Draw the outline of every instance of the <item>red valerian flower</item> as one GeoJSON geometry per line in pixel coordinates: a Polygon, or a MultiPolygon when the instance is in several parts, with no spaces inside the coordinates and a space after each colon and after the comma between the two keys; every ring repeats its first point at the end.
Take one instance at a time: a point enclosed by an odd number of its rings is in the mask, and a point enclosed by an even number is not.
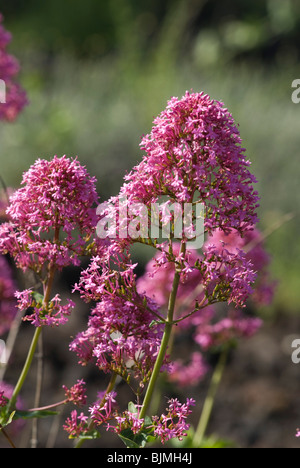
{"type": "Polygon", "coordinates": [[[10,198],[10,205],[7,211],[11,221],[0,226],[0,252],[9,254],[13,256],[18,266],[24,270],[30,268],[40,275],[45,265],[54,265],[59,269],[72,264],[79,265],[79,256],[84,255],[87,244],[96,229],[96,211],[95,207],[98,201],[95,185],[95,177],[90,177],[85,168],[75,159],[70,159],[65,156],[59,158],[55,156],[51,161],[39,159],[23,176],[22,184],[24,187],[16,191],[10,198]]]}
{"type": "Polygon", "coordinates": [[[243,232],[257,222],[258,196],[252,185],[257,181],[248,168],[250,163],[245,157],[245,151],[241,146],[242,141],[232,116],[222,103],[214,100],[203,93],[186,93],[180,100],[174,97],[168,103],[167,107],[155,120],[151,133],[142,139],[141,148],[146,153],[141,163],[134,168],[130,174],[125,177],[125,182],[120,194],[128,198],[129,202],[141,202],[147,205],[154,202],[164,194],[174,201],[188,203],[196,202],[205,204],[205,229],[209,232],[221,227],[224,231],[231,227],[243,232]]]}
{"type": "Polygon", "coordinates": [[[74,404],[78,406],[83,406],[85,405],[87,400],[86,391],[86,385],[84,381],[82,380],[78,380],[76,384],[69,389],[64,385],[63,386],[64,391],[68,402],[72,402],[74,404]]]}

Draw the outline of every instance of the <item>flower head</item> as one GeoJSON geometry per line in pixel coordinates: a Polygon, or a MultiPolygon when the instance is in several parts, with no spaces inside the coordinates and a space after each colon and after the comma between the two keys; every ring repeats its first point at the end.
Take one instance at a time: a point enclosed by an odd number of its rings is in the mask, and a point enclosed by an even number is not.
{"type": "Polygon", "coordinates": [[[189,203],[194,202],[203,203],[205,207],[205,229],[209,232],[219,228],[225,231],[229,228],[237,228],[241,233],[257,222],[256,209],[258,205],[258,196],[252,187],[256,181],[248,168],[250,164],[245,157],[245,151],[241,146],[241,139],[237,128],[231,115],[222,103],[213,100],[203,93],[187,93],[180,99],[172,98],[163,112],[155,120],[151,133],[142,139],[141,147],[146,153],[141,163],[125,178],[126,182],[120,193],[128,198],[129,202],[142,202],[147,205],[154,202],[163,195],[167,195],[170,200],[189,203]]]}
{"type": "MultiPolygon", "coordinates": [[[[13,395],[14,387],[7,383],[3,381],[1,381],[0,384],[0,395],[2,395],[2,400],[3,406],[7,406],[6,405],[4,405],[5,400],[7,405],[7,401],[11,399],[12,395],[13,395]]],[[[24,407],[24,403],[20,397],[17,398],[17,403],[16,405],[17,409],[23,409],[24,407]]]]}
{"type": "Polygon", "coordinates": [[[82,380],[78,380],[76,384],[69,389],[64,385],[63,387],[68,402],[72,402],[74,404],[78,406],[83,406],[85,405],[87,400],[86,393],[85,382],[82,380]]]}
{"type": "Polygon", "coordinates": [[[234,254],[241,250],[245,252],[245,258],[253,264],[253,270],[257,272],[257,277],[253,287],[253,293],[251,296],[251,300],[258,304],[269,304],[272,300],[274,294],[275,282],[270,279],[269,267],[271,259],[265,248],[262,234],[257,227],[253,226],[252,229],[246,232],[242,238],[236,229],[231,229],[226,233],[219,229],[218,229],[211,234],[207,240],[205,246],[214,245],[220,253],[224,248],[229,252],[234,254]]]}
{"type": "Polygon", "coordinates": [[[208,371],[209,367],[201,353],[195,352],[191,354],[190,362],[184,363],[180,358],[173,363],[172,368],[168,376],[169,381],[177,383],[180,387],[193,386],[198,384],[206,375],[208,371]]]}
{"type": "Polygon", "coordinates": [[[58,294],[45,305],[43,296],[31,290],[25,290],[20,292],[18,290],[15,294],[18,301],[18,309],[23,310],[31,309],[34,311],[30,315],[26,315],[23,319],[25,321],[29,321],[37,327],[45,325],[50,326],[58,326],[66,323],[75,305],[75,304],[72,300],[68,299],[66,305],[61,305],[61,299],[58,294]]]}
{"type": "Polygon", "coordinates": [[[97,402],[92,406],[89,409],[92,421],[98,426],[106,423],[114,417],[114,408],[116,405],[116,392],[113,391],[105,394],[104,398],[101,398],[101,401],[97,402]]]}
{"type": "Polygon", "coordinates": [[[196,328],[194,335],[195,342],[200,346],[203,351],[206,351],[211,348],[219,346],[239,338],[250,338],[261,328],[263,321],[256,317],[248,317],[237,311],[230,311],[227,317],[218,319],[215,317],[211,320],[203,323],[196,328]]]}
{"type": "Polygon", "coordinates": [[[92,300],[96,302],[96,306],[92,309],[86,330],[78,334],[69,347],[78,355],[81,364],[85,365],[90,361],[96,361],[98,368],[105,372],[116,372],[127,381],[133,378],[138,378],[142,390],[144,383],[148,380],[157,356],[163,331],[161,324],[155,322],[158,310],[154,301],[144,295],[137,292],[134,270],[135,265],[128,263],[119,263],[117,269],[112,269],[106,264],[102,263],[101,258],[97,256],[93,258],[89,267],[83,272],[79,283],[76,288],[84,299],[88,301],[92,300]]]}
{"type": "Polygon", "coordinates": [[[79,437],[80,435],[88,430],[88,417],[86,416],[82,413],[78,414],[76,410],[71,411],[71,417],[68,418],[63,426],[64,430],[69,434],[69,438],[72,439],[79,437]]]}
{"type": "Polygon", "coordinates": [[[10,205],[7,211],[12,221],[4,224],[0,227],[0,251],[12,254],[18,266],[25,270],[29,267],[40,274],[46,264],[60,269],[65,266],[79,263],[79,255],[85,255],[87,243],[96,229],[96,213],[95,206],[98,200],[95,185],[95,179],[89,175],[84,167],[80,165],[77,159],[70,159],[65,156],[61,158],[55,156],[51,161],[39,160],[24,174],[22,183],[24,187],[16,191],[10,198],[10,205]]]}
{"type": "Polygon", "coordinates": [[[186,421],[187,418],[192,412],[190,408],[195,405],[195,400],[188,398],[185,404],[180,403],[177,399],[172,399],[168,401],[169,405],[167,409],[166,408],[166,413],[162,414],[160,418],[154,418],[154,435],[159,438],[163,444],[169,440],[175,438],[181,440],[185,437],[190,426],[186,421]]]}

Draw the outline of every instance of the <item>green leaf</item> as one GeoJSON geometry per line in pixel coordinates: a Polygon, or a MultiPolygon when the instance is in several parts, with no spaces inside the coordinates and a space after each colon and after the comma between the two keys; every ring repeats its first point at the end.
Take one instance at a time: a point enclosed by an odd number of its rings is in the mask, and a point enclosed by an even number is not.
{"type": "Polygon", "coordinates": [[[14,417],[15,411],[9,414],[8,412],[8,408],[6,407],[2,408],[0,408],[0,426],[4,427],[12,423],[14,417]]]}
{"type": "Polygon", "coordinates": [[[57,412],[41,410],[42,411],[25,411],[17,410],[14,415],[14,419],[30,419],[43,418],[51,416],[54,416],[58,414],[57,412]]]}
{"type": "Polygon", "coordinates": [[[15,415],[15,411],[13,411],[10,415],[6,423],[6,425],[7,425],[11,424],[13,420],[15,415]]]}
{"type": "Polygon", "coordinates": [[[14,419],[15,411],[13,411],[9,416],[6,409],[6,407],[4,411],[2,411],[0,419],[0,427],[5,427],[12,423],[13,419],[14,419]]]}
{"type": "Polygon", "coordinates": [[[43,303],[44,299],[44,296],[39,293],[34,291],[32,295],[34,299],[37,304],[43,303]]]}
{"type": "Polygon", "coordinates": [[[140,448],[140,447],[137,443],[121,434],[119,434],[120,439],[121,439],[127,448],[140,448]]]}
{"type": "Polygon", "coordinates": [[[78,438],[84,440],[94,440],[100,438],[100,433],[96,430],[92,430],[90,431],[85,433],[79,436],[78,438]]]}
{"type": "Polygon", "coordinates": [[[153,425],[153,423],[152,419],[148,416],[146,416],[144,420],[144,424],[145,428],[146,428],[153,425]]]}
{"type": "Polygon", "coordinates": [[[123,430],[119,436],[127,448],[144,448],[148,440],[148,436],[146,433],[142,432],[138,434],[134,434],[130,428],[123,430]]]}
{"type": "Polygon", "coordinates": [[[230,448],[234,448],[235,446],[233,442],[215,437],[216,436],[212,436],[208,438],[206,438],[204,439],[201,444],[199,448],[212,448],[217,449],[230,448]]]}
{"type": "Polygon", "coordinates": [[[133,402],[129,402],[128,405],[128,411],[133,414],[137,414],[138,413],[138,409],[137,408],[133,402]]]}

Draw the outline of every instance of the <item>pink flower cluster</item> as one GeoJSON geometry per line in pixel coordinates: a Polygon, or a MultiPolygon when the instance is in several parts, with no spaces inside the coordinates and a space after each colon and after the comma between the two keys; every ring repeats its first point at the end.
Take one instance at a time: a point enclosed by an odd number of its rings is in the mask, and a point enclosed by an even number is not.
{"type": "MultiPolygon", "coordinates": [[[[0,24],[0,78],[5,84],[5,102],[0,102],[0,120],[13,121],[28,103],[25,91],[21,87],[15,80],[16,75],[19,73],[19,66],[17,60],[12,56],[7,53],[6,49],[11,40],[11,34],[5,30],[2,24],[0,24]]],[[[0,13],[0,23],[3,21],[3,17],[0,13]]]]}
{"type": "Polygon", "coordinates": [[[241,139],[237,128],[231,115],[222,103],[213,100],[203,93],[187,93],[180,99],[172,98],[163,112],[155,120],[151,133],[142,139],[141,147],[146,153],[141,163],[125,178],[126,182],[120,193],[127,197],[130,202],[141,202],[147,205],[156,201],[160,196],[167,195],[169,199],[179,202],[202,202],[205,206],[205,229],[210,232],[218,228],[225,230],[232,228],[245,231],[257,221],[256,210],[259,197],[252,187],[256,181],[247,167],[251,164],[245,158],[244,151],[241,147],[241,139]]]}
{"type": "Polygon", "coordinates": [[[191,356],[189,356],[189,362],[184,362],[181,358],[174,361],[170,372],[168,378],[170,382],[175,382],[181,387],[193,386],[198,384],[206,375],[209,369],[209,367],[205,360],[203,356],[200,352],[193,352],[191,356]]]}
{"type": "Polygon", "coordinates": [[[162,414],[160,418],[156,417],[153,417],[154,429],[154,435],[159,438],[163,444],[169,440],[175,438],[181,440],[185,437],[190,426],[186,421],[187,418],[192,412],[190,408],[195,405],[195,400],[188,398],[185,404],[180,403],[177,399],[172,399],[168,401],[169,405],[166,410],[166,414],[162,414]]]}
{"type": "Polygon", "coordinates": [[[69,434],[69,438],[74,439],[80,437],[80,435],[84,434],[88,429],[88,417],[84,415],[85,414],[81,412],[79,415],[75,409],[71,413],[71,417],[68,418],[63,426],[63,429],[69,434]]]}
{"type": "MultiPolygon", "coordinates": [[[[11,385],[3,381],[0,381],[0,395],[2,395],[3,406],[7,406],[6,405],[8,400],[10,400],[12,396],[14,389],[15,388],[11,385]],[[4,405],[4,401],[6,401],[6,404],[4,405]]],[[[18,397],[16,407],[19,409],[23,409],[24,407],[24,403],[20,397],[18,397]]]]}
{"type": "MultiPolygon", "coordinates": [[[[120,414],[114,410],[115,398],[116,394],[113,392],[105,396],[105,402],[103,406],[97,404],[90,408],[91,417],[93,422],[98,426],[107,423],[107,430],[111,430],[115,433],[122,435],[123,431],[130,429],[136,436],[144,427],[149,435],[151,433],[164,444],[171,439],[177,438],[181,440],[185,437],[190,426],[186,421],[187,417],[191,414],[191,406],[195,406],[195,400],[188,398],[185,404],[180,403],[177,399],[172,399],[168,401],[168,406],[165,413],[160,416],[154,416],[146,420],[139,417],[140,405],[134,406],[134,411],[127,410],[120,414]],[[112,425],[107,421],[113,420],[118,424],[112,425]]],[[[74,426],[74,433],[76,429],[74,426]]]]}
{"type": "MultiPolygon", "coordinates": [[[[180,271],[180,283],[177,296],[176,316],[183,328],[187,323],[196,327],[207,317],[211,326],[213,304],[220,302],[232,303],[243,308],[256,278],[251,261],[241,249],[233,251],[211,244],[206,246],[202,254],[185,249],[185,238],[180,246],[171,241],[160,244],[153,238],[149,243],[159,251],[148,269],[152,280],[141,279],[137,285],[134,271],[135,267],[128,252],[132,243],[146,240],[141,237],[123,237],[120,233],[111,241],[106,240],[99,244],[97,253],[75,287],[85,301],[97,302],[89,318],[87,329],[76,336],[69,349],[76,352],[82,365],[92,361],[104,372],[118,373],[132,388],[132,376],[139,381],[139,387],[133,391],[140,396],[151,375],[160,346],[163,330],[163,311],[169,298],[175,273],[180,271]]],[[[221,103],[211,100],[207,95],[187,93],[182,99],[173,98],[168,104],[167,108],[155,121],[151,134],[143,138],[141,145],[146,154],[140,164],[128,175],[118,197],[113,197],[108,208],[101,215],[117,216],[113,208],[126,209],[127,217],[118,216],[119,231],[124,228],[139,209],[137,203],[148,208],[164,195],[168,197],[168,202],[191,203],[202,203],[205,208],[205,231],[212,234],[218,228],[226,235],[233,228],[242,235],[248,232],[257,220],[256,213],[259,198],[253,188],[255,179],[248,170],[249,163],[245,158],[238,131],[231,116],[221,103]]],[[[164,443],[174,437],[181,439],[189,427],[186,420],[194,401],[189,399],[185,405],[170,399],[166,414],[151,420],[152,433],[164,443]]],[[[116,394],[111,394],[90,408],[93,421],[99,425],[114,419],[118,426],[106,426],[118,433],[130,428],[133,434],[137,434],[145,422],[138,417],[139,409],[120,414],[112,409],[116,394]]],[[[173,366],[174,374],[181,374],[183,383],[189,380],[196,381],[206,373],[206,367],[201,353],[195,352],[188,367],[183,372],[184,364],[178,362],[173,366]]],[[[81,426],[86,428],[86,418],[73,413],[67,425],[68,434],[75,435],[81,426]]]]}
{"type": "Polygon", "coordinates": [[[241,237],[238,231],[234,229],[229,230],[226,234],[220,229],[214,231],[207,241],[207,245],[213,244],[219,252],[225,247],[228,252],[234,254],[241,250],[245,252],[247,260],[251,261],[253,266],[253,270],[257,272],[257,278],[254,286],[254,290],[251,296],[251,300],[258,304],[270,304],[274,295],[275,283],[270,277],[268,268],[270,264],[271,259],[265,248],[263,236],[259,230],[253,226],[251,230],[245,232],[243,237],[241,237]]]}
{"type": "Polygon", "coordinates": [[[12,323],[16,315],[17,310],[15,296],[16,285],[14,281],[11,268],[8,262],[4,256],[0,256],[0,336],[9,330],[12,323]]]}
{"type": "Polygon", "coordinates": [[[194,335],[195,342],[205,351],[213,347],[217,347],[239,338],[250,338],[262,327],[262,320],[256,317],[248,317],[242,314],[238,311],[229,311],[228,316],[224,318],[218,319],[215,323],[213,316],[207,323],[203,320],[202,324],[197,326],[194,335]]]}
{"type": "Polygon", "coordinates": [[[108,422],[110,420],[115,416],[118,417],[115,415],[116,397],[117,393],[113,391],[108,393],[102,398],[99,399],[101,400],[89,408],[90,415],[93,422],[98,426],[108,422]]]}
{"type": "Polygon", "coordinates": [[[33,309],[33,313],[25,316],[23,320],[31,322],[34,326],[39,327],[44,325],[49,326],[58,326],[66,323],[75,305],[75,304],[72,300],[68,299],[66,305],[61,305],[61,299],[58,294],[46,304],[44,303],[43,296],[38,295],[31,290],[26,290],[19,292],[18,290],[15,295],[18,301],[18,308],[21,310],[33,309]]]}
{"type": "Polygon", "coordinates": [[[22,182],[24,187],[16,191],[10,198],[10,205],[7,211],[12,221],[4,224],[0,227],[0,252],[7,253],[13,256],[18,266],[24,270],[30,268],[40,275],[45,265],[61,268],[71,264],[78,265],[80,256],[85,254],[87,244],[96,229],[96,216],[95,205],[98,201],[95,185],[95,178],[90,177],[85,168],[75,159],[70,159],[65,156],[61,158],[55,156],[51,161],[39,160],[24,174],[22,182]]]}
{"type": "MultiPolygon", "coordinates": [[[[205,375],[208,369],[202,353],[210,349],[239,338],[249,338],[258,331],[262,324],[262,320],[256,317],[247,316],[247,314],[233,308],[225,309],[216,308],[213,304],[227,298],[228,303],[232,298],[237,305],[244,306],[248,295],[254,304],[265,304],[271,301],[274,291],[274,283],[270,278],[269,272],[270,258],[265,249],[262,235],[258,229],[254,227],[241,237],[238,231],[232,229],[226,234],[220,229],[212,233],[205,243],[203,252],[189,251],[186,273],[182,279],[178,290],[176,314],[177,318],[191,314],[178,324],[177,335],[186,329],[192,331],[194,342],[201,347],[201,352],[195,352],[187,363],[180,360],[174,362],[169,379],[183,386],[197,384],[205,375]],[[204,311],[202,307],[197,311],[197,303],[206,305],[204,311]],[[252,295],[249,285],[249,276],[253,285],[252,295]],[[258,272],[255,283],[254,271],[258,272]]],[[[162,261],[162,254],[158,253],[156,257],[147,264],[145,273],[137,282],[138,291],[147,295],[155,300],[162,309],[166,309],[174,275],[175,268],[174,263],[162,261]]],[[[174,246],[174,251],[178,256],[179,246],[174,246]]]]}
{"type": "Polygon", "coordinates": [[[64,385],[63,388],[64,389],[67,400],[67,402],[71,402],[77,406],[83,406],[85,405],[87,401],[86,390],[86,385],[85,383],[82,379],[77,381],[77,384],[76,384],[69,389],[64,385]]]}
{"type": "Polygon", "coordinates": [[[70,346],[71,350],[76,352],[82,365],[90,361],[96,361],[98,368],[105,372],[116,372],[129,382],[132,376],[139,379],[141,390],[147,380],[156,359],[162,334],[161,325],[151,324],[157,311],[156,305],[149,298],[136,292],[135,277],[133,272],[134,266],[127,263],[124,270],[120,264],[118,270],[112,270],[98,257],[93,258],[89,268],[83,272],[80,282],[75,289],[79,290],[83,299],[98,301],[90,316],[87,330],[80,332],[70,346]]]}
{"type": "Polygon", "coordinates": [[[4,395],[4,391],[0,391],[0,407],[6,407],[8,402],[8,400],[4,395]]]}

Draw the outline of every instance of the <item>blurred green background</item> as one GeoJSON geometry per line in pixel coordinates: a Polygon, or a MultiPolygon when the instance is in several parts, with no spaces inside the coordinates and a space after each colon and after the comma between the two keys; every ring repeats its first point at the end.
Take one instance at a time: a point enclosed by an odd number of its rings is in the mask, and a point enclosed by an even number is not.
{"type": "Polygon", "coordinates": [[[104,200],[117,193],[125,173],[142,158],[139,144],[141,135],[150,131],[154,117],[162,111],[171,95],[181,97],[187,90],[204,91],[214,98],[223,101],[240,125],[240,130],[253,170],[259,181],[258,188],[261,198],[260,227],[263,231],[276,229],[267,239],[268,249],[273,258],[273,276],[280,281],[272,311],[293,313],[299,311],[299,270],[300,258],[299,183],[300,105],[292,104],[292,80],[300,77],[300,4],[298,0],[87,0],[8,0],[0,0],[0,10],[5,16],[5,27],[14,34],[9,51],[18,57],[22,67],[20,80],[28,93],[30,104],[14,124],[0,124],[1,174],[7,185],[18,187],[23,173],[38,157],[51,158],[54,154],[76,156],[97,177],[99,193],[104,200]],[[288,222],[285,217],[290,212],[296,215],[288,222]]]}

